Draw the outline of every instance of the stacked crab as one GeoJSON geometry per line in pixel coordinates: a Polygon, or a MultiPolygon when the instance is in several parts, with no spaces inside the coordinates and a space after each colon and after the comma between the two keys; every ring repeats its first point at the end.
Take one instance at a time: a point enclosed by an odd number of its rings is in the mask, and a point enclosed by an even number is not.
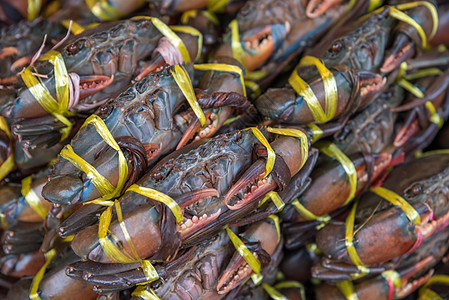
{"type": "Polygon", "coordinates": [[[449,4],[432,1],[285,1],[281,0],[215,1],[84,1],[5,1],[0,4],[0,218],[1,224],[0,293],[10,299],[306,299],[376,299],[445,297],[444,291],[435,286],[449,282],[446,275],[449,243],[449,154],[445,122],[449,116],[449,56],[446,29],[449,4]]]}

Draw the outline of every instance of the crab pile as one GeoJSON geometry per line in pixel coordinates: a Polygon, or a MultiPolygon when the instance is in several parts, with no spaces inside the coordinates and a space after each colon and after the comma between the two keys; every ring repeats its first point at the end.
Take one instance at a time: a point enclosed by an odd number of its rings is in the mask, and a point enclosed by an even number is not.
{"type": "Polygon", "coordinates": [[[445,123],[449,117],[449,5],[448,1],[250,0],[154,0],[4,1],[0,2],[0,297],[10,299],[321,299],[446,299],[449,280],[449,127],[445,123]]]}

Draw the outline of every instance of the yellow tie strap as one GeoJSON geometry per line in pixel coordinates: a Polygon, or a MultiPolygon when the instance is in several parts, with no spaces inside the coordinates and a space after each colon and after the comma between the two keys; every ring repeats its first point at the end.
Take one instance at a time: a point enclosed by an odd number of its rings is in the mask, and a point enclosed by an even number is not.
{"type": "Polygon", "coordinates": [[[140,286],[136,288],[131,295],[134,296],[139,297],[145,300],[160,300],[159,298],[153,290],[147,286],[148,287],[140,286]]]}
{"type": "Polygon", "coordinates": [[[320,59],[310,56],[304,56],[301,60],[299,64],[292,73],[288,81],[293,88],[306,102],[313,116],[316,123],[325,123],[332,119],[335,116],[338,102],[338,91],[335,78],[331,71],[325,67],[320,59]],[[322,108],[315,94],[308,84],[297,74],[297,67],[315,66],[318,70],[323,81],[325,93],[325,109],[322,108]]]}
{"type": "MultiPolygon", "coordinates": [[[[249,88],[251,91],[251,92],[250,96],[254,99],[261,95],[262,92],[259,85],[255,82],[250,80],[245,80],[245,86],[249,88]]],[[[245,92],[246,94],[246,91],[245,92]]]]}
{"type": "Polygon", "coordinates": [[[245,83],[243,74],[243,70],[239,67],[234,65],[218,63],[210,63],[206,64],[196,64],[194,65],[194,69],[205,71],[214,71],[227,72],[237,74],[239,78],[242,85],[243,95],[245,97],[247,97],[246,92],[245,83]]]}
{"type": "Polygon", "coordinates": [[[402,281],[400,276],[399,273],[393,270],[388,270],[381,273],[382,277],[387,281],[389,288],[389,299],[393,299],[396,289],[400,288],[402,284],[402,281]]]}
{"type": "Polygon", "coordinates": [[[417,155],[417,158],[430,156],[433,155],[443,154],[444,155],[449,155],[449,149],[440,149],[436,150],[433,150],[422,153],[419,155],[417,155]]]}
{"type": "Polygon", "coordinates": [[[50,250],[44,254],[46,262],[44,264],[41,268],[33,278],[30,288],[29,294],[29,298],[32,300],[41,300],[41,299],[38,293],[39,285],[45,273],[46,269],[49,264],[54,258],[56,255],[56,249],[52,249],[50,250]]]}
{"type": "MultiPolygon", "coordinates": [[[[97,17],[105,21],[112,21],[117,20],[123,17],[125,15],[114,7],[110,5],[108,0],[86,0],[86,2],[92,13],[97,17]]],[[[139,6],[143,6],[145,4],[145,0],[141,0],[138,2],[140,2],[139,6]]]]}
{"type": "Polygon", "coordinates": [[[159,275],[153,266],[148,260],[144,260],[139,257],[129,234],[126,228],[121,210],[120,204],[117,200],[114,202],[118,221],[126,241],[130,248],[132,253],[128,253],[125,249],[118,249],[108,237],[109,228],[112,218],[112,207],[108,207],[100,216],[98,233],[100,245],[108,258],[117,263],[130,263],[139,262],[144,273],[147,281],[137,284],[139,285],[143,285],[159,279],[159,275]]]}
{"type": "MultiPolygon", "coordinates": [[[[14,159],[14,155],[12,152],[9,157],[0,165],[0,182],[4,178],[11,172],[14,167],[15,163],[14,159]]],[[[11,136],[8,124],[5,118],[1,116],[0,117],[0,130],[3,130],[11,139],[11,136]]]]}
{"type": "Polygon", "coordinates": [[[358,203],[358,201],[356,201],[353,206],[349,214],[346,219],[345,224],[346,231],[345,236],[345,244],[349,255],[352,261],[357,267],[361,274],[353,274],[353,277],[359,277],[369,273],[369,269],[363,263],[357,253],[355,247],[353,243],[354,237],[354,228],[355,214],[358,203]]]}
{"type": "Polygon", "coordinates": [[[279,243],[281,238],[281,235],[280,224],[278,216],[274,215],[270,215],[269,218],[271,218],[273,220],[276,230],[278,236],[277,243],[279,243]]]}
{"type": "Polygon", "coordinates": [[[435,275],[429,279],[419,290],[418,294],[419,296],[419,300],[440,300],[444,299],[441,297],[436,293],[428,288],[429,285],[434,284],[440,284],[449,285],[449,276],[447,275],[435,275]]]}
{"type": "Polygon", "coordinates": [[[326,155],[337,160],[343,167],[349,179],[350,188],[350,192],[348,197],[342,206],[347,205],[355,196],[357,185],[357,176],[356,169],[352,161],[333,143],[323,142],[318,145],[319,150],[326,155]]]}
{"type": "Polygon", "coordinates": [[[223,13],[227,4],[230,1],[228,0],[208,0],[207,3],[207,9],[209,12],[216,13],[223,13]]]}
{"type": "Polygon", "coordinates": [[[388,201],[394,205],[399,207],[406,215],[410,222],[416,225],[420,225],[421,221],[419,213],[415,210],[413,206],[409,204],[406,200],[394,192],[383,187],[379,187],[375,188],[370,188],[370,191],[376,194],[382,198],[388,201]]]}
{"type": "Polygon", "coordinates": [[[25,178],[22,181],[21,193],[27,202],[30,207],[43,219],[45,219],[48,213],[48,208],[43,205],[42,201],[32,188],[31,189],[32,178],[33,177],[29,176],[25,178]]]}
{"type": "Polygon", "coordinates": [[[278,300],[287,300],[289,299],[282,294],[275,288],[271,286],[266,283],[263,283],[262,285],[263,289],[267,292],[271,299],[278,300]]]}
{"type": "Polygon", "coordinates": [[[27,13],[27,17],[28,21],[32,21],[33,20],[38,16],[42,6],[42,0],[28,0],[27,13]]]}
{"type": "Polygon", "coordinates": [[[427,101],[425,104],[430,116],[429,119],[431,122],[435,124],[440,128],[443,126],[444,121],[442,117],[437,113],[435,108],[432,102],[431,101],[427,101]]]}
{"type": "Polygon", "coordinates": [[[278,289],[276,290],[282,289],[295,288],[300,289],[300,294],[302,298],[303,299],[305,300],[306,298],[305,293],[305,289],[303,284],[299,282],[295,281],[283,281],[281,282],[276,284],[273,288],[278,289]]]}
{"type": "MultiPolygon", "coordinates": [[[[400,21],[408,24],[414,28],[418,33],[422,41],[423,48],[427,48],[428,44],[426,35],[421,25],[419,24],[412,18],[402,11],[414,8],[421,5],[426,7],[430,12],[432,17],[433,25],[432,31],[430,35],[430,39],[434,36],[438,27],[438,14],[435,6],[429,2],[425,1],[416,1],[414,2],[400,4],[396,6],[387,6],[390,10],[389,15],[396,19],[400,21]]],[[[379,13],[383,11],[386,7],[383,7],[373,12],[374,13],[379,13]]]]}
{"type": "Polygon", "coordinates": [[[311,133],[311,140],[312,144],[316,142],[322,137],[323,133],[322,129],[315,124],[314,123],[310,123],[307,125],[311,133]]]}
{"type": "Polygon", "coordinates": [[[233,57],[237,60],[247,69],[247,67],[244,56],[244,51],[242,47],[239,35],[238,21],[235,19],[230,22],[229,27],[231,30],[231,46],[233,54],[233,57]]]}
{"type": "Polygon", "coordinates": [[[131,18],[133,20],[146,19],[151,21],[154,26],[158,29],[160,33],[168,39],[180,52],[183,58],[185,63],[187,63],[191,61],[191,59],[188,51],[184,43],[179,37],[172,29],[159,19],[154,17],[142,16],[138,16],[131,18]]]}
{"type": "Polygon", "coordinates": [[[277,192],[273,191],[266,193],[263,199],[259,204],[259,208],[260,207],[269,199],[271,199],[275,205],[278,210],[278,212],[282,211],[285,206],[285,204],[277,192]]]}
{"type": "Polygon", "coordinates": [[[137,184],[133,184],[132,186],[128,188],[126,192],[134,192],[136,193],[165,204],[171,210],[175,217],[178,224],[183,221],[183,216],[182,211],[176,201],[167,195],[163,193],[153,189],[145,187],[138,186],[137,184]]]}
{"type": "Polygon", "coordinates": [[[200,57],[202,52],[203,44],[203,37],[202,33],[195,28],[190,26],[173,25],[168,28],[170,28],[175,32],[179,32],[189,34],[198,38],[198,52],[195,61],[199,60],[200,57]]]}
{"type": "Polygon", "coordinates": [[[343,295],[345,296],[346,300],[359,300],[358,296],[357,295],[354,290],[354,287],[352,281],[344,281],[336,284],[336,285],[343,295]]]}
{"type": "Polygon", "coordinates": [[[262,145],[266,147],[267,151],[267,155],[266,169],[265,173],[264,178],[268,176],[271,172],[274,166],[276,155],[269,142],[257,127],[251,127],[244,130],[252,130],[252,131],[254,135],[259,141],[262,145]]]}
{"type": "Polygon", "coordinates": [[[73,124],[66,118],[74,114],[68,112],[69,92],[69,79],[67,70],[61,54],[54,50],[50,50],[42,56],[39,60],[44,61],[49,61],[54,67],[55,84],[57,97],[58,100],[54,99],[47,88],[44,84],[39,76],[32,75],[38,72],[33,66],[29,66],[21,73],[21,77],[27,87],[38,103],[49,113],[55,116],[60,121],[68,127],[61,129],[62,136],[61,140],[66,139],[69,135],[73,124]]]}
{"type": "Polygon", "coordinates": [[[234,246],[239,254],[243,257],[250,267],[256,274],[260,273],[261,266],[260,262],[253,254],[240,239],[237,235],[228,228],[226,228],[226,230],[234,246]]]}
{"type": "Polygon", "coordinates": [[[317,216],[307,209],[301,204],[297,198],[293,200],[292,204],[293,206],[299,214],[307,220],[311,221],[315,220],[320,222],[320,223],[317,227],[318,230],[324,227],[331,219],[331,218],[328,214],[321,216],[317,216]]]}
{"type": "Polygon", "coordinates": [[[181,65],[176,65],[169,69],[178,86],[181,90],[192,109],[203,127],[206,123],[206,119],[204,113],[198,103],[194,92],[191,80],[185,68],[181,65]]]}
{"type": "Polygon", "coordinates": [[[306,162],[308,158],[308,139],[306,134],[302,131],[297,129],[287,128],[275,128],[267,127],[267,131],[275,134],[294,137],[299,139],[300,140],[301,150],[301,164],[300,169],[303,167],[306,162]]]}
{"type": "Polygon", "coordinates": [[[120,195],[128,175],[128,168],[125,156],[104,122],[101,118],[96,115],[91,115],[83,124],[82,128],[88,125],[93,125],[98,133],[108,145],[118,153],[118,162],[119,166],[118,170],[119,174],[119,178],[117,186],[115,187],[91,165],[82,158],[76,154],[70,144],[66,145],[60,152],[60,156],[71,162],[74,166],[85,173],[86,175],[92,182],[102,196],[101,198],[86,203],[93,203],[108,206],[112,205],[111,199],[118,197],[120,195]]]}

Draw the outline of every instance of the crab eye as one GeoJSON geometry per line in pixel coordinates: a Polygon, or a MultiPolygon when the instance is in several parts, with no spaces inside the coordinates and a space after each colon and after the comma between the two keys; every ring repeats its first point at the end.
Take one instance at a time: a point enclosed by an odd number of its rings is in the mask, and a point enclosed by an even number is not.
{"type": "Polygon", "coordinates": [[[421,184],[414,184],[414,185],[407,189],[406,193],[407,197],[414,197],[419,195],[423,193],[423,188],[421,184]]]}
{"type": "Polygon", "coordinates": [[[81,40],[67,46],[66,48],[66,52],[71,55],[75,55],[76,54],[82,49],[83,49],[84,43],[85,42],[81,40]]]}
{"type": "Polygon", "coordinates": [[[335,55],[339,53],[342,48],[342,43],[340,42],[334,42],[331,46],[329,50],[330,53],[331,51],[331,54],[335,55]]]}

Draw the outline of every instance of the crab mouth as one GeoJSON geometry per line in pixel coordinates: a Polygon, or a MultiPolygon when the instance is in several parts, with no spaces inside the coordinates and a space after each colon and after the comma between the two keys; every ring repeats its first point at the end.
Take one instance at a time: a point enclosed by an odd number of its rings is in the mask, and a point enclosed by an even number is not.
{"type": "Polygon", "coordinates": [[[315,18],[319,17],[323,14],[325,13],[334,6],[340,3],[341,3],[342,0],[311,0],[307,5],[306,10],[306,14],[308,18],[315,18]]]}
{"type": "MultiPolygon", "coordinates": [[[[232,260],[227,267],[220,279],[217,285],[217,290],[218,294],[226,294],[231,290],[238,286],[246,280],[253,272],[249,265],[246,262],[243,257],[239,255],[238,257],[234,256],[232,260]]],[[[253,252],[253,254],[257,259],[257,253],[253,252]]]]}
{"type": "Polygon", "coordinates": [[[372,97],[374,96],[383,89],[386,84],[387,80],[386,78],[376,74],[365,72],[361,72],[360,75],[360,95],[363,97],[372,97]]]}
{"type": "Polygon", "coordinates": [[[259,159],[255,164],[254,163],[243,176],[234,185],[228,192],[224,201],[229,210],[238,210],[258,199],[278,187],[272,176],[264,177],[265,173],[265,162],[259,159]]]}

